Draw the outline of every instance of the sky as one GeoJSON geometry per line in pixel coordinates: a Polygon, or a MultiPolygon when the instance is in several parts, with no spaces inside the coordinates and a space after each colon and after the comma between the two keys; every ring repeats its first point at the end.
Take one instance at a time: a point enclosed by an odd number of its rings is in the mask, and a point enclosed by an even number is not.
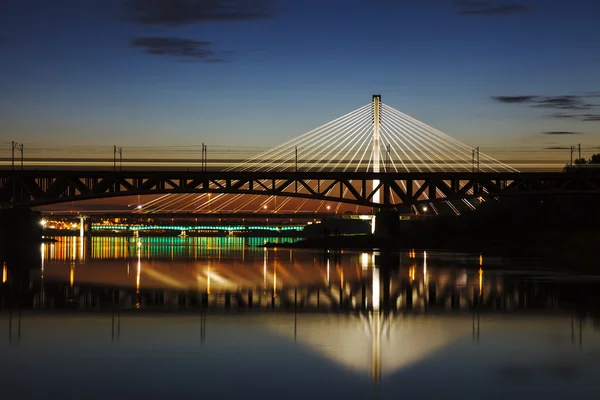
{"type": "Polygon", "coordinates": [[[97,148],[159,146],[209,146],[272,147],[369,103],[373,93],[381,94],[383,102],[486,152],[507,160],[527,148],[527,157],[569,159],[568,146],[580,143],[590,153],[600,144],[600,0],[500,0],[478,1],[428,0],[56,0],[0,0],[0,129],[3,145],[15,140],[30,149],[82,147],[97,148]]]}

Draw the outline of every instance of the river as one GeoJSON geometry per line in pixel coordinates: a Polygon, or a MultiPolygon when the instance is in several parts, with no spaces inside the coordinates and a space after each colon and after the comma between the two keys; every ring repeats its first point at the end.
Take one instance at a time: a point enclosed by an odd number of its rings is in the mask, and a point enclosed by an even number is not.
{"type": "Polygon", "coordinates": [[[199,397],[213,399],[250,399],[276,396],[284,399],[329,398],[475,398],[498,399],[542,398],[547,399],[600,398],[600,278],[547,269],[542,261],[528,258],[490,257],[486,255],[415,250],[392,253],[263,248],[264,242],[289,242],[297,239],[222,237],[129,238],[119,237],[84,239],[61,236],[56,243],[41,244],[38,264],[29,267],[26,284],[17,285],[18,276],[8,264],[3,265],[0,317],[0,391],[9,398],[50,398],[75,399],[199,397]]]}

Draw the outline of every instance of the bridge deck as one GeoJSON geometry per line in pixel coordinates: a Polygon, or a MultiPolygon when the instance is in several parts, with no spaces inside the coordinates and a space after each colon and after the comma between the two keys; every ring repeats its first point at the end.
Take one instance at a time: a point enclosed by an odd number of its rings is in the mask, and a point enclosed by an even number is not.
{"type": "Polygon", "coordinates": [[[600,194],[600,170],[581,170],[568,173],[554,172],[415,172],[387,173],[361,172],[270,171],[266,172],[238,171],[190,171],[186,170],[154,171],[100,171],[26,170],[22,171],[0,170],[0,202],[6,205],[25,206],[37,206],[72,201],[122,196],[179,193],[207,193],[279,196],[332,201],[379,208],[394,208],[400,206],[409,206],[436,201],[450,201],[472,198],[532,194],[558,194],[565,193],[600,194]],[[381,202],[374,201],[378,192],[381,202]]]}

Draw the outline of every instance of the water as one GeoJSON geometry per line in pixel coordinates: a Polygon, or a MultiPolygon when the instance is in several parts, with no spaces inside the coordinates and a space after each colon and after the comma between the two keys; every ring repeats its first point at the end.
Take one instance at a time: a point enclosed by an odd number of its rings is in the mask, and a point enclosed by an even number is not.
{"type": "MultiPolygon", "coordinates": [[[[275,249],[264,249],[258,245],[275,239],[228,238],[94,238],[90,244],[75,238],[60,238],[58,243],[42,245],[39,267],[31,269],[27,289],[16,295],[4,284],[0,314],[0,390],[10,398],[172,398],[193,396],[207,398],[258,398],[276,396],[287,399],[322,398],[512,398],[598,398],[600,391],[599,279],[545,270],[541,260],[491,258],[479,255],[415,251],[393,254],[275,249]]],[[[15,288],[18,275],[9,270],[3,278],[15,288]]]]}

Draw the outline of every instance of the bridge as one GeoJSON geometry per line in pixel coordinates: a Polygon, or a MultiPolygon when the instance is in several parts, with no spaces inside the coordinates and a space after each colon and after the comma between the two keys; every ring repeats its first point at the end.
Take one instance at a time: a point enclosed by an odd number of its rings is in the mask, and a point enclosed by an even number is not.
{"type": "Polygon", "coordinates": [[[241,163],[219,170],[208,170],[204,153],[200,170],[99,170],[79,169],[63,170],[29,169],[0,171],[0,204],[12,207],[35,207],[75,201],[130,196],[157,195],[156,199],[142,202],[133,212],[140,214],[158,212],[188,210],[199,214],[205,212],[237,212],[250,203],[254,213],[266,213],[268,201],[278,198],[284,199],[278,207],[267,210],[275,213],[292,199],[347,204],[374,210],[417,210],[417,206],[428,205],[437,215],[439,206],[445,205],[456,214],[460,214],[460,207],[474,209],[476,204],[487,199],[513,195],[600,194],[600,174],[590,171],[563,173],[520,172],[381,102],[380,95],[374,95],[372,102],[337,119],[241,163]],[[255,203],[249,199],[258,198],[262,199],[255,203]]]}
{"type": "Polygon", "coordinates": [[[231,171],[197,172],[180,171],[156,172],[126,171],[122,172],[102,171],[45,171],[0,172],[0,201],[15,206],[39,206],[65,202],[126,196],[161,194],[181,194],[198,193],[261,195],[320,200],[346,203],[376,208],[391,209],[401,206],[412,206],[440,201],[459,201],[473,198],[531,194],[600,194],[600,175],[591,171],[574,174],[551,172],[544,173],[496,172],[485,173],[453,172],[418,173],[328,172],[240,172],[231,171]],[[384,194],[378,200],[377,195],[380,191],[384,194]]]}

